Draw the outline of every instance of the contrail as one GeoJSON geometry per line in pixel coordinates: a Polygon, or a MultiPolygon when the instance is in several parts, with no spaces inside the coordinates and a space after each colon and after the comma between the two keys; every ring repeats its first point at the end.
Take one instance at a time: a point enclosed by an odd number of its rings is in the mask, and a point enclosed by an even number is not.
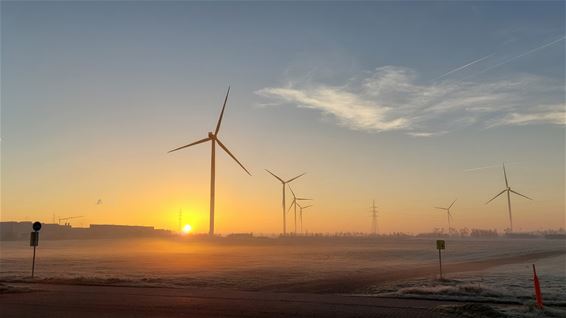
{"type": "Polygon", "coordinates": [[[499,165],[492,165],[490,166],[485,166],[481,167],[471,168],[464,170],[464,172],[472,172],[482,170],[494,168],[501,166],[499,165]]]}
{"type": "MultiPolygon", "coordinates": [[[[489,165],[491,166],[486,166],[473,168],[465,169],[464,172],[472,172],[477,171],[494,168],[498,168],[502,166],[500,165],[489,165]]],[[[508,165],[520,163],[521,162],[507,162],[509,163],[505,163],[508,165]]]]}
{"type": "Polygon", "coordinates": [[[467,77],[466,78],[484,73],[493,69],[501,66],[511,62],[519,58],[526,56],[543,49],[547,47],[551,46],[565,39],[566,39],[566,36],[562,36],[561,38],[532,49],[516,56],[507,59],[499,63],[485,69],[475,74],[471,75],[467,77]]]}
{"type": "Polygon", "coordinates": [[[469,63],[459,67],[451,70],[441,75],[435,79],[435,81],[453,73],[457,72],[466,68],[467,68],[472,65],[482,61],[494,55],[493,53],[488,55],[473,61],[469,63]]]}

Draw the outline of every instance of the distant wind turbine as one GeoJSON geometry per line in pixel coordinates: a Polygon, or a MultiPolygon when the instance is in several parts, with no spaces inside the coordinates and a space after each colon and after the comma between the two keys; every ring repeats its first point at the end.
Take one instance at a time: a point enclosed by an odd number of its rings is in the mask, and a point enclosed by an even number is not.
{"type": "Polygon", "coordinates": [[[302,206],[297,202],[296,204],[299,208],[300,212],[299,211],[300,219],[300,232],[303,233],[303,225],[302,216],[303,210],[313,206],[314,205],[302,206]]]}
{"type": "Polygon", "coordinates": [[[503,164],[504,179],[505,179],[506,188],[499,193],[494,197],[485,203],[487,204],[489,203],[499,196],[505,192],[507,192],[508,209],[510,225],[510,231],[513,232],[513,226],[512,217],[511,206],[510,193],[513,193],[517,195],[521,196],[530,200],[532,200],[532,199],[511,189],[509,185],[506,173],[505,165],[503,164]]]}
{"type": "Polygon", "coordinates": [[[286,185],[304,175],[306,174],[304,173],[303,173],[297,176],[286,181],[285,181],[281,178],[270,171],[266,169],[265,170],[274,177],[281,182],[282,186],[282,198],[283,218],[283,235],[286,235],[286,185]]]}
{"type": "Polygon", "coordinates": [[[218,138],[218,135],[227,101],[230,90],[230,86],[228,89],[221,112],[214,133],[208,131],[208,137],[194,142],[184,146],[179,147],[168,152],[169,153],[189,147],[195,145],[206,142],[211,141],[211,172],[210,195],[210,220],[209,235],[214,235],[214,218],[215,196],[215,155],[216,143],[233,159],[241,166],[243,170],[251,176],[251,174],[238,160],[227,148],[218,138]]]}
{"type": "Polygon", "coordinates": [[[303,198],[297,197],[291,187],[289,185],[289,189],[291,190],[293,198],[293,200],[289,208],[289,212],[293,206],[294,208],[294,232],[296,235],[297,231],[297,201],[312,200],[312,199],[307,198],[303,198]]]}
{"type": "Polygon", "coordinates": [[[450,205],[448,208],[440,207],[434,207],[437,209],[444,210],[447,212],[448,224],[448,232],[450,235],[451,229],[451,219],[453,219],[452,215],[450,211],[450,210],[456,201],[455,199],[450,205]]]}

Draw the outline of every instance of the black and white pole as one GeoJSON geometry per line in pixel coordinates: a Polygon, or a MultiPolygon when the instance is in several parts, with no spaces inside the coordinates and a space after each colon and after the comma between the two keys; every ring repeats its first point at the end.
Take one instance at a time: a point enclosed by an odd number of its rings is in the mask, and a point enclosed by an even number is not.
{"type": "Polygon", "coordinates": [[[38,246],[39,238],[39,232],[42,226],[40,222],[34,222],[32,226],[33,230],[34,231],[30,233],[30,246],[33,246],[33,251],[32,270],[31,277],[34,278],[35,265],[36,247],[38,246]]]}
{"type": "Polygon", "coordinates": [[[440,280],[444,279],[443,278],[442,271],[442,263],[441,254],[441,250],[445,249],[445,241],[443,240],[437,240],[436,242],[436,246],[438,250],[439,256],[439,264],[440,276],[440,280]]]}

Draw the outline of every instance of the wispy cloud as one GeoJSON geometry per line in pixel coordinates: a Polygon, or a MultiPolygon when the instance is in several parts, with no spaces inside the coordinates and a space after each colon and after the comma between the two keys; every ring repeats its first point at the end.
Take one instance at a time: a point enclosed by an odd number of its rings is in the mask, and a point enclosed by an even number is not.
{"type": "Polygon", "coordinates": [[[435,132],[407,132],[407,135],[415,137],[430,137],[443,135],[449,132],[445,131],[437,131],[435,132]]]}
{"type": "Polygon", "coordinates": [[[563,83],[532,75],[515,76],[513,79],[487,82],[477,82],[467,81],[426,84],[419,82],[419,76],[415,71],[404,67],[386,66],[346,80],[342,85],[331,85],[311,80],[299,82],[293,81],[280,87],[266,87],[255,92],[272,103],[287,104],[320,111],[326,116],[334,117],[339,125],[352,129],[371,132],[392,131],[402,131],[414,137],[428,137],[440,135],[463,127],[475,125],[483,127],[491,127],[504,125],[547,124],[564,124],[565,108],[563,83]]]}
{"type": "Polygon", "coordinates": [[[325,113],[334,115],[342,125],[355,129],[382,131],[400,129],[406,127],[408,123],[406,119],[399,117],[388,119],[386,114],[390,109],[386,107],[352,92],[335,87],[323,86],[319,86],[311,89],[298,89],[293,87],[271,88],[267,88],[257,91],[258,94],[267,97],[275,97],[291,103],[296,103],[301,107],[321,110],[325,113]]]}
{"type": "Polygon", "coordinates": [[[566,125],[566,113],[563,111],[566,106],[562,106],[563,109],[552,112],[526,113],[511,113],[507,115],[495,125],[524,125],[537,122],[542,123],[548,123],[566,125]]]}

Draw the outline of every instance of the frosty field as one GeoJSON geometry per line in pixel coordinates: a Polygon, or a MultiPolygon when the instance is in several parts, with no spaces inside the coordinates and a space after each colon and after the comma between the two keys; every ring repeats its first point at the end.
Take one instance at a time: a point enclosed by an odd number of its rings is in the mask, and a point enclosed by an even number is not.
{"type": "MultiPolygon", "coordinates": [[[[194,240],[189,239],[159,240],[111,240],[43,241],[37,250],[36,281],[50,283],[140,286],[189,287],[223,287],[241,290],[260,290],[280,292],[334,293],[406,297],[416,297],[520,303],[529,301],[532,297],[532,263],[536,263],[546,302],[561,306],[566,306],[566,248],[563,241],[541,240],[448,240],[443,259],[446,281],[438,281],[438,256],[433,240],[417,239],[396,240],[374,239],[306,239],[225,240],[194,240]]],[[[31,248],[23,241],[1,242],[0,279],[4,283],[29,281],[31,265],[31,248]]]]}

